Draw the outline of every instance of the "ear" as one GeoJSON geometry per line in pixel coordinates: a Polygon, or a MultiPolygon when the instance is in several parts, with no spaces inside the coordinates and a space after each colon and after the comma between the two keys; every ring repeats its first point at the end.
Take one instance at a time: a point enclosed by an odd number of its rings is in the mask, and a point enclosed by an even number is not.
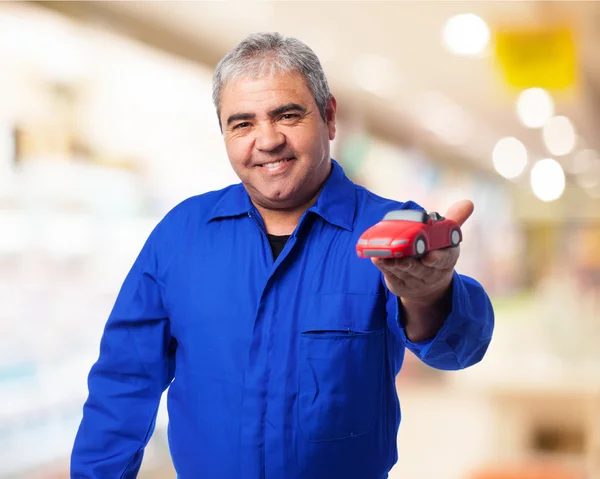
{"type": "Polygon", "coordinates": [[[336,118],[337,102],[334,96],[331,94],[329,100],[327,104],[325,113],[327,126],[329,135],[329,141],[334,140],[336,133],[336,118]]]}

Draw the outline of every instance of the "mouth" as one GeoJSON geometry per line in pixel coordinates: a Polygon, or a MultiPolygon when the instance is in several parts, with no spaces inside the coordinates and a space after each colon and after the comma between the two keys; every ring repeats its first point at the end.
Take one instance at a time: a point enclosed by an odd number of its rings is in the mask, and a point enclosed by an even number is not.
{"type": "Polygon", "coordinates": [[[282,165],[283,164],[291,161],[295,159],[295,157],[290,157],[292,158],[287,158],[274,161],[258,165],[259,167],[269,169],[275,169],[282,165]]]}

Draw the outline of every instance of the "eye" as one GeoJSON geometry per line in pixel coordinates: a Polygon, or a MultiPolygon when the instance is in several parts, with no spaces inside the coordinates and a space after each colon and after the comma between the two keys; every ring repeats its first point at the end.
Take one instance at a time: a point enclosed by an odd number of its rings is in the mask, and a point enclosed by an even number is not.
{"type": "Polygon", "coordinates": [[[288,113],[281,116],[281,119],[286,120],[291,120],[299,117],[299,115],[294,113],[288,113]]]}
{"type": "Polygon", "coordinates": [[[242,122],[237,124],[233,127],[234,131],[236,129],[245,128],[251,125],[250,124],[249,122],[242,122]]]}

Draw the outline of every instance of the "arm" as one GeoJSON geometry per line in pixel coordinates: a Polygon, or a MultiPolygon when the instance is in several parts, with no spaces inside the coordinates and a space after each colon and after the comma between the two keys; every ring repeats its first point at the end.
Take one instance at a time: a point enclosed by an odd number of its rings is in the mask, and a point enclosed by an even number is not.
{"type": "MultiPolygon", "coordinates": [[[[454,268],[459,257],[460,247],[429,251],[423,258],[373,259],[373,263],[380,269],[383,274],[388,296],[388,323],[406,346],[427,364],[435,368],[448,370],[465,368],[481,360],[489,345],[494,325],[494,315],[491,303],[482,286],[472,278],[457,274],[454,268]]],[[[445,217],[454,219],[461,227],[473,211],[473,204],[468,201],[461,201],[452,206],[445,217]]]]}
{"type": "Polygon", "coordinates": [[[107,322],[101,341],[99,358],[92,368],[88,379],[89,395],[83,410],[83,419],[78,430],[71,458],[71,478],[135,478],[140,467],[145,447],[154,430],[155,420],[161,396],[173,378],[175,341],[171,338],[167,316],[161,297],[157,274],[156,259],[151,235],[126,278],[107,322]]]}
{"type": "MultiPolygon", "coordinates": [[[[389,324],[393,325],[392,329],[400,338],[402,343],[426,364],[437,369],[448,370],[458,370],[474,365],[482,359],[490,343],[494,326],[494,312],[488,296],[481,285],[472,278],[454,272],[451,287],[447,296],[439,305],[430,305],[432,322],[425,319],[425,324],[430,326],[437,323],[443,314],[443,319],[432,337],[426,339],[416,338],[412,341],[407,334],[406,324],[408,315],[400,299],[388,291],[389,324]]],[[[419,313],[427,313],[424,308],[419,313]]]]}

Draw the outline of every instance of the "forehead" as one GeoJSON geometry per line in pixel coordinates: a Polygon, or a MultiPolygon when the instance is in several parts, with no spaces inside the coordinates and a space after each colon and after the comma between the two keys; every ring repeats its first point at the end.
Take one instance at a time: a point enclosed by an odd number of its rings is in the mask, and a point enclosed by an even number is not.
{"type": "Polygon", "coordinates": [[[293,102],[307,105],[314,100],[303,76],[297,72],[277,72],[272,74],[267,74],[256,77],[240,77],[226,83],[221,94],[221,111],[224,113],[228,111],[252,108],[254,110],[267,109],[285,103],[293,102]]]}

